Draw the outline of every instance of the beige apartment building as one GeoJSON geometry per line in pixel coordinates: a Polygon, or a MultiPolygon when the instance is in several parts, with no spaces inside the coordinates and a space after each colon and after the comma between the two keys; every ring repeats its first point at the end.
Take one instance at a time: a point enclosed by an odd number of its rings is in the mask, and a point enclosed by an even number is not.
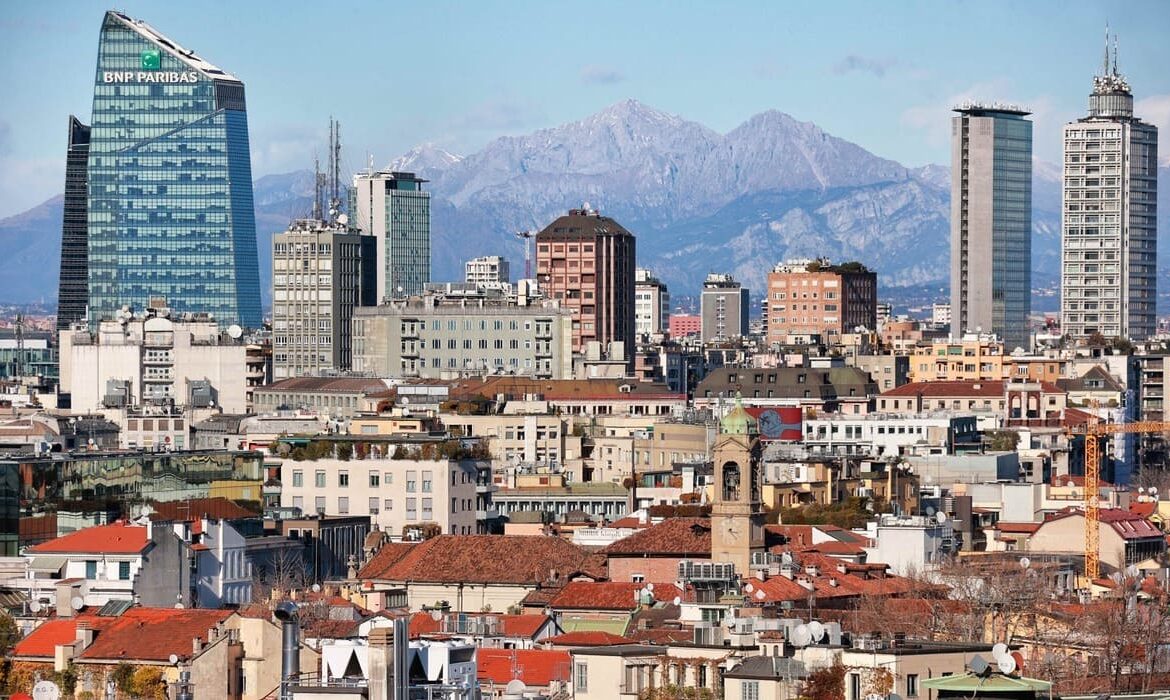
{"type": "Polygon", "coordinates": [[[959,340],[935,340],[928,346],[916,348],[911,354],[908,378],[910,382],[943,381],[1000,380],[1007,376],[1005,367],[1011,360],[1004,350],[1004,344],[993,336],[983,335],[968,335],[959,340]]]}
{"type": "Polygon", "coordinates": [[[283,459],[280,468],[280,506],[300,508],[305,514],[322,513],[332,516],[370,515],[371,523],[394,537],[401,536],[408,527],[437,523],[444,534],[475,534],[488,531],[486,522],[498,516],[491,503],[490,466],[487,462],[463,459],[433,459],[393,458],[398,449],[412,450],[420,446],[382,441],[355,445],[351,459],[330,458],[311,460],[283,459]]]}

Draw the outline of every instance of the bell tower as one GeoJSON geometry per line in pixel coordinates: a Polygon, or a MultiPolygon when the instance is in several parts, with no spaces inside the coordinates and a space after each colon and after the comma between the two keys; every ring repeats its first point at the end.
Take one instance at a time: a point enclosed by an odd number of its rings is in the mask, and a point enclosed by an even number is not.
{"type": "Polygon", "coordinates": [[[712,562],[732,562],[741,576],[749,576],[752,553],[764,551],[764,517],[761,492],[762,488],[761,458],[762,452],[757,422],[746,412],[738,395],[735,406],[721,421],[713,452],[715,484],[711,518],[712,532],[712,562]]]}

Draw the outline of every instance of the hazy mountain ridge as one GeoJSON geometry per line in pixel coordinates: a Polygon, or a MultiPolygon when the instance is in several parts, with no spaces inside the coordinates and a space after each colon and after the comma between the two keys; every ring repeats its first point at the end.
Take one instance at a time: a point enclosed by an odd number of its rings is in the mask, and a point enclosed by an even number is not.
{"type": "MultiPolygon", "coordinates": [[[[561,213],[586,203],[617,219],[638,236],[639,265],[654,270],[679,296],[696,294],[707,272],[729,270],[759,295],[767,272],[779,259],[825,255],[836,260],[859,259],[878,271],[884,296],[903,286],[945,285],[949,274],[949,168],[938,164],[909,169],[776,110],[757,114],[726,134],[628,99],[581,120],[519,136],[497,138],[475,153],[460,157],[431,144],[422,144],[389,163],[391,169],[410,170],[431,181],[426,187],[432,194],[432,277],[437,280],[460,279],[464,260],[476,255],[503,254],[513,260],[514,277],[523,273],[523,250],[514,232],[541,228],[561,213]]],[[[0,269],[8,282],[1,298],[17,302],[56,295],[62,198],[58,197],[22,214],[0,221],[0,269]]],[[[313,175],[308,170],[259,177],[254,189],[262,290],[269,297],[271,236],[294,218],[307,216],[311,208],[313,175]]],[[[1058,282],[1060,187],[1058,165],[1035,161],[1033,191],[1033,285],[1044,286],[1058,282]]],[[[1170,171],[1162,168],[1159,204],[1165,221],[1170,171]]],[[[1162,262],[1170,258],[1170,232],[1161,225],[1162,262]]]]}

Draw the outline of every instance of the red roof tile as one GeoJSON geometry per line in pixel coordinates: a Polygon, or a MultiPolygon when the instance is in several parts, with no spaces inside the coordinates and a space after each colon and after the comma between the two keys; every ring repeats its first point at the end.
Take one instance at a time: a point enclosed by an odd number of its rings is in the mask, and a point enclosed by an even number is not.
{"type": "Polygon", "coordinates": [[[177,501],[157,502],[151,502],[151,507],[154,511],[151,515],[152,520],[190,521],[205,517],[215,520],[222,519],[230,520],[257,517],[258,513],[251,511],[226,498],[220,497],[211,497],[177,501]]]}
{"type": "MultiPolygon", "coordinates": [[[[1099,522],[1109,524],[1119,537],[1126,539],[1141,539],[1157,537],[1162,538],[1163,534],[1160,530],[1141,515],[1119,508],[1106,508],[1099,511],[1099,522]]],[[[1049,517],[1046,523],[1073,516],[1084,517],[1084,511],[1077,508],[1069,507],[1049,517]]]]}
{"type": "Polygon", "coordinates": [[[1020,522],[1000,521],[995,524],[995,529],[1002,533],[1023,534],[1031,534],[1037,531],[1041,524],[1030,522],[1020,522]]]}
{"type": "Polygon", "coordinates": [[[481,682],[490,681],[502,687],[512,680],[519,679],[527,686],[534,688],[547,686],[554,681],[568,681],[570,676],[571,656],[567,650],[538,649],[527,650],[480,648],[477,653],[477,677],[481,682]]]}
{"type": "Polygon", "coordinates": [[[125,523],[89,527],[31,547],[27,550],[34,553],[71,553],[134,554],[141,553],[148,545],[147,527],[125,523]]]}
{"type": "Polygon", "coordinates": [[[555,574],[559,580],[579,572],[587,559],[587,551],[564,539],[550,536],[490,535],[440,535],[417,544],[388,566],[375,571],[372,560],[358,577],[392,581],[435,583],[467,583],[529,585],[548,581],[555,574]]]}
{"type": "Polygon", "coordinates": [[[592,630],[579,630],[558,635],[544,640],[545,644],[556,646],[586,647],[611,646],[632,643],[632,639],[604,631],[592,630]]]}
{"type": "Polygon", "coordinates": [[[1129,510],[1134,513],[1147,518],[1155,512],[1157,505],[1157,503],[1153,501],[1136,501],[1130,503],[1129,510]]]}
{"type": "MultiPolygon", "coordinates": [[[[492,615],[498,619],[497,635],[505,637],[516,637],[534,639],[544,626],[553,620],[546,615],[540,614],[500,615],[492,615]]],[[[442,634],[443,624],[442,619],[435,620],[430,612],[420,612],[412,615],[409,622],[409,637],[414,639],[424,635],[442,634]]],[[[477,617],[471,614],[467,617],[477,617]]]]}
{"type": "MultiPolygon", "coordinates": [[[[559,610],[610,610],[631,611],[637,609],[638,605],[635,599],[635,594],[640,592],[648,586],[642,583],[622,582],[596,582],[574,581],[565,585],[549,604],[551,608],[559,610]]],[[[657,602],[669,602],[683,592],[671,583],[655,583],[650,593],[657,602]]]]}
{"type": "Polygon", "coordinates": [[[78,658],[90,660],[167,661],[172,654],[184,659],[192,655],[192,640],[196,638],[206,641],[208,630],[232,615],[233,611],[159,608],[131,608],[119,617],[103,617],[92,615],[83,615],[75,618],[50,620],[40,626],[19,643],[14,651],[15,656],[52,657],[58,644],[66,644],[76,639],[78,621],[86,621],[95,631],[93,642],[78,658]]]}
{"type": "Polygon", "coordinates": [[[358,574],[358,579],[382,578],[381,573],[386,570],[409,552],[416,543],[408,542],[387,542],[382,545],[371,559],[362,568],[358,574]]]}
{"type": "Polygon", "coordinates": [[[78,620],[83,619],[87,621],[94,630],[101,630],[116,618],[103,618],[92,615],[82,615],[74,618],[61,618],[48,620],[32,631],[15,646],[12,652],[14,657],[32,657],[53,658],[56,646],[69,643],[76,639],[76,624],[78,620]]]}
{"type": "MultiPolygon", "coordinates": [[[[919,396],[926,398],[965,398],[969,397],[996,398],[1004,397],[1006,380],[950,380],[944,381],[911,382],[879,394],[883,398],[913,398],[919,396]]],[[[1040,381],[1042,392],[1048,394],[1062,394],[1066,393],[1053,383],[1040,381]]]]}
{"type": "Polygon", "coordinates": [[[709,559],[711,551],[711,527],[709,518],[680,517],[667,519],[660,523],[635,533],[610,545],[603,550],[608,556],[643,555],[687,556],[709,559]]]}

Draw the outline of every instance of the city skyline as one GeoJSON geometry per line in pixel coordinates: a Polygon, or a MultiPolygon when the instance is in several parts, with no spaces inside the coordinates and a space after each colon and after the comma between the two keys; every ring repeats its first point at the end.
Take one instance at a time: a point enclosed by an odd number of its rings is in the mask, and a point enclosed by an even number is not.
{"type": "MultiPolygon", "coordinates": [[[[1170,9],[1160,4],[1121,7],[1110,3],[1004,5],[910,4],[878,8],[849,4],[823,9],[741,5],[726,11],[727,28],[706,26],[696,10],[647,4],[630,8],[590,7],[593,17],[582,19],[584,8],[531,6],[400,8],[393,21],[446,30],[440,39],[424,31],[396,35],[395,52],[418,56],[417,71],[393,71],[394,94],[414,94],[408,107],[354,109],[321,96],[351,94],[366,73],[344,68],[364,65],[379,52],[380,7],[349,5],[334,13],[335,19],[318,16],[324,8],[273,18],[270,5],[231,8],[234,29],[220,35],[204,9],[129,4],[123,9],[181,37],[187,45],[231,67],[249,86],[254,172],[257,176],[302,169],[322,147],[325,118],[331,113],[343,122],[347,171],[365,167],[369,152],[378,168],[419,143],[430,142],[464,155],[499,136],[524,132],[580,118],[624,98],[634,98],[725,132],[755,112],[776,108],[906,165],[946,164],[950,106],[967,98],[1017,102],[1035,112],[1037,158],[1057,161],[1061,126],[1084,112],[1082,76],[1096,67],[1096,52],[1074,53],[1063,60],[1067,38],[1092,42],[1108,20],[1121,37],[1121,66],[1137,89],[1135,110],[1157,126],[1170,121],[1170,80],[1155,69],[1170,57],[1156,33],[1170,9]],[[289,81],[282,45],[332,22],[338,29],[322,34],[327,44],[343,26],[358,33],[351,41],[337,41],[333,59],[296,66],[299,80],[289,81]],[[588,55],[552,50],[552,36],[575,20],[590,28],[597,51],[588,55]],[[950,46],[979,39],[980,62],[950,46]],[[652,18],[665,29],[653,37],[630,36],[652,18]],[[843,104],[869,103],[867,120],[856,120],[843,104]],[[692,47],[720,45],[720,61],[692,47]],[[737,72],[740,80],[724,80],[727,71],[737,72]],[[724,40],[733,27],[737,40],[724,40]]],[[[64,121],[71,112],[87,122],[84,77],[93,60],[93,24],[102,8],[78,2],[69,13],[25,5],[14,8],[0,25],[8,70],[0,78],[0,88],[28,110],[0,122],[0,218],[21,212],[60,192],[64,181],[64,121]],[[35,49],[51,32],[54,44],[48,67],[58,78],[48,83],[26,79],[47,64],[35,49]]]]}

